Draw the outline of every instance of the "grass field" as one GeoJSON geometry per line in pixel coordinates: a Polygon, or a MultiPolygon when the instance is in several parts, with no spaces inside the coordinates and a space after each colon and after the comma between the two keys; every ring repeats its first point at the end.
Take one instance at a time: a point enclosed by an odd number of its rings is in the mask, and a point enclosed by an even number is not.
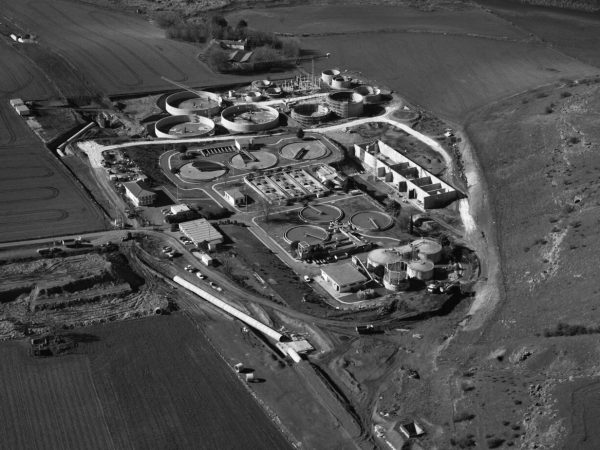
{"type": "Polygon", "coordinates": [[[0,375],[3,381],[0,387],[0,417],[5,425],[1,448],[53,448],[76,449],[119,448],[225,448],[232,449],[263,448],[282,449],[290,446],[234,374],[215,353],[189,320],[183,314],[168,317],[152,318],[87,328],[84,333],[75,333],[79,340],[77,354],[47,359],[33,359],[28,356],[27,344],[23,341],[0,344],[0,354],[4,363],[0,369],[0,375]]]}

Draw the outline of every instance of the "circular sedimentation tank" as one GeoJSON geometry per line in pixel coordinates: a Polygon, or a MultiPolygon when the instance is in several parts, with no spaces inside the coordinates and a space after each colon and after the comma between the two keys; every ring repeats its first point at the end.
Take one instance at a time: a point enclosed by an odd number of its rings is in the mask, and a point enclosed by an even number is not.
{"type": "Polygon", "coordinates": [[[376,103],[381,101],[381,90],[376,87],[368,85],[362,85],[358,87],[353,91],[363,96],[365,103],[376,103]]]}
{"type": "Polygon", "coordinates": [[[195,115],[179,115],[175,116],[169,116],[158,120],[155,124],[155,135],[160,138],[175,139],[187,138],[204,136],[212,134],[215,128],[214,122],[210,119],[206,117],[195,115]]]}
{"type": "Polygon", "coordinates": [[[393,225],[393,218],[387,214],[380,211],[362,211],[356,213],[350,218],[350,222],[360,231],[365,232],[382,231],[388,229],[393,225]]]}
{"type": "Polygon", "coordinates": [[[407,276],[410,278],[414,278],[425,281],[433,278],[434,268],[434,263],[428,260],[417,260],[407,263],[407,276]]]}
{"type": "Polygon", "coordinates": [[[222,104],[222,100],[220,96],[211,92],[201,91],[181,91],[167,96],[165,103],[165,108],[168,113],[172,115],[189,115],[193,114],[207,117],[211,117],[215,115],[220,111],[222,104]]]}
{"type": "Polygon", "coordinates": [[[353,82],[353,80],[349,77],[338,75],[333,77],[331,83],[331,87],[334,89],[347,89],[351,87],[353,82]]]}
{"type": "Polygon", "coordinates": [[[441,259],[442,251],[442,245],[436,241],[429,239],[422,238],[417,240],[412,243],[412,245],[418,253],[419,258],[437,263],[441,259]]]}
{"type": "Polygon", "coordinates": [[[212,180],[224,175],[227,171],[226,167],[222,164],[211,161],[204,161],[200,160],[185,164],[179,170],[179,177],[183,180],[189,182],[203,182],[212,180]]]}
{"type": "Polygon", "coordinates": [[[306,103],[304,104],[300,104],[292,108],[291,117],[299,123],[303,127],[309,127],[317,125],[327,120],[330,114],[330,110],[327,106],[317,103],[306,103]]]}
{"type": "Polygon", "coordinates": [[[252,103],[244,104],[231,106],[223,110],[221,114],[221,124],[231,132],[236,133],[241,133],[254,132],[272,129],[279,125],[279,112],[275,109],[269,106],[252,103]]]}
{"type": "Polygon", "coordinates": [[[296,241],[299,242],[306,242],[311,245],[318,244],[328,239],[329,233],[324,229],[315,225],[300,225],[298,226],[292,227],[287,230],[284,235],[284,239],[289,243],[296,241]]]}
{"type": "Polygon", "coordinates": [[[364,104],[364,100],[362,95],[352,91],[341,91],[332,93],[327,96],[327,104],[331,111],[341,118],[344,118],[360,116],[363,112],[364,104]]]}
{"type": "Polygon", "coordinates": [[[265,151],[253,151],[249,154],[254,158],[250,159],[246,154],[238,153],[232,157],[229,162],[230,167],[239,170],[264,170],[273,167],[278,163],[278,159],[275,154],[265,151]]]}
{"type": "Polygon", "coordinates": [[[262,98],[262,94],[258,91],[251,91],[246,94],[244,98],[246,102],[257,102],[261,100],[262,98]]]}
{"type": "Polygon", "coordinates": [[[367,264],[369,268],[374,268],[382,266],[384,267],[389,264],[399,263],[405,259],[404,255],[400,253],[394,248],[385,248],[383,249],[375,249],[368,253],[367,260],[367,264]]]}
{"type": "Polygon", "coordinates": [[[305,161],[319,159],[328,155],[329,151],[325,145],[320,141],[315,139],[316,140],[305,140],[284,145],[280,150],[280,155],[284,158],[296,161],[305,161]]]}
{"type": "Polygon", "coordinates": [[[327,69],[322,72],[321,77],[322,81],[330,85],[334,77],[339,75],[340,71],[336,69],[327,69]]]}
{"type": "Polygon", "coordinates": [[[299,215],[300,219],[306,222],[313,223],[328,223],[341,220],[345,213],[338,207],[328,204],[318,204],[316,205],[308,205],[300,210],[299,215]]]}

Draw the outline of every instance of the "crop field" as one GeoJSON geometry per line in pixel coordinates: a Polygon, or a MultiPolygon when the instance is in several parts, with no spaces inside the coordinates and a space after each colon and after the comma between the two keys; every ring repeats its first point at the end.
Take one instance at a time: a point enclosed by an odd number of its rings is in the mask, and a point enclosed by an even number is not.
{"type": "Polygon", "coordinates": [[[77,449],[114,448],[289,448],[289,445],[234,374],[214,352],[204,338],[184,315],[177,315],[124,322],[90,328],[72,334],[79,343],[75,354],[45,359],[34,359],[28,356],[28,345],[23,341],[0,344],[2,358],[0,396],[3,406],[0,416],[5,426],[1,448],[54,448],[77,449]]]}
{"type": "Polygon", "coordinates": [[[3,211],[0,217],[0,241],[7,241],[96,230],[104,228],[103,219],[99,211],[85,196],[84,192],[79,188],[61,165],[49,152],[27,126],[24,119],[18,116],[9,104],[9,99],[17,97],[42,99],[55,95],[53,88],[39,71],[11,46],[2,41],[0,45],[0,57],[5,63],[0,66],[1,85],[0,90],[0,207],[3,211]]]}
{"type": "Polygon", "coordinates": [[[0,6],[4,14],[9,17],[25,31],[38,35],[40,43],[50,47],[59,53],[82,72],[92,83],[107,94],[113,94],[153,90],[172,86],[161,79],[161,75],[187,84],[200,85],[234,82],[244,78],[228,75],[215,74],[196,58],[201,49],[193,45],[166,39],[162,30],[141,18],[67,1],[18,3],[2,0],[0,6]]]}
{"type": "Polygon", "coordinates": [[[262,9],[246,9],[237,11],[227,15],[227,19],[233,24],[242,19],[246,20],[250,26],[285,33],[308,34],[327,34],[372,32],[376,29],[387,31],[416,31],[464,34],[468,33],[493,37],[520,39],[526,37],[524,33],[500,19],[477,8],[465,7],[454,10],[440,9],[430,12],[419,11],[415,8],[397,5],[391,6],[378,5],[362,6],[338,5],[308,5],[262,9]]]}

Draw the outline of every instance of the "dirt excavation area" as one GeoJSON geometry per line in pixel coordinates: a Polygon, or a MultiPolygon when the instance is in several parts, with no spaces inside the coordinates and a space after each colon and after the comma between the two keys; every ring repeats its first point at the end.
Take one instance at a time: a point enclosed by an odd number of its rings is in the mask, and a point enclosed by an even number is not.
{"type": "Polygon", "coordinates": [[[466,130],[477,152],[489,186],[491,217],[497,228],[503,277],[500,288],[500,305],[488,327],[458,334],[450,343],[443,358],[438,361],[440,374],[447,373],[453,380],[446,399],[453,404],[455,440],[461,447],[512,446],[523,448],[597,448],[600,437],[595,426],[586,426],[593,418],[597,401],[599,361],[598,339],[600,314],[597,304],[599,290],[597,279],[599,243],[598,230],[600,147],[600,78],[586,80],[568,80],[500,102],[475,114],[466,130]],[[453,367],[449,362],[456,358],[463,363],[453,367]]]}
{"type": "Polygon", "coordinates": [[[104,253],[88,252],[71,256],[5,262],[0,268],[2,275],[0,282],[0,339],[17,338],[32,334],[41,334],[57,328],[68,328],[144,316],[155,313],[156,309],[166,309],[168,304],[166,287],[156,283],[153,276],[142,277],[132,269],[138,265],[130,255],[130,259],[114,248],[104,253]]]}

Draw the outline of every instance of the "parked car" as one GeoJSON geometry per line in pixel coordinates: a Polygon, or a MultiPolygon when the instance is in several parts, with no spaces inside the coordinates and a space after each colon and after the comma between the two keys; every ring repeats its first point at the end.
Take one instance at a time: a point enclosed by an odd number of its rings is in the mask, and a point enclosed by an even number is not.
{"type": "Polygon", "coordinates": [[[194,270],[194,269],[191,265],[187,265],[183,268],[188,272],[193,272],[194,270]]]}
{"type": "Polygon", "coordinates": [[[311,282],[312,280],[308,275],[304,275],[303,278],[305,282],[311,282]]]}
{"type": "Polygon", "coordinates": [[[205,277],[201,272],[196,272],[196,276],[200,279],[202,280],[206,279],[206,275],[205,277]]]}
{"type": "Polygon", "coordinates": [[[215,282],[210,281],[209,284],[210,287],[220,292],[222,291],[222,288],[214,283],[215,282]]]}

